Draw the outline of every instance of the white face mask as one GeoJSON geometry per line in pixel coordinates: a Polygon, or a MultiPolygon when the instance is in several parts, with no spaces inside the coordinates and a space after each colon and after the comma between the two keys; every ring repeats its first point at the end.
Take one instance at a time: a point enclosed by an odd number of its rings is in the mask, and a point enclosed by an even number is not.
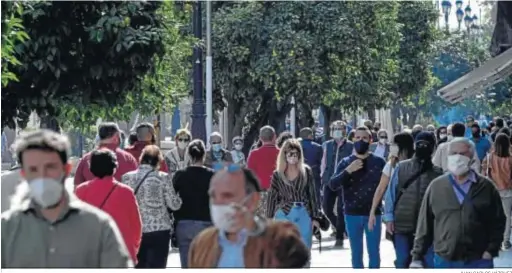
{"type": "Polygon", "coordinates": [[[471,159],[468,157],[463,155],[455,154],[453,155],[449,155],[447,159],[447,165],[448,171],[455,175],[462,175],[467,173],[470,169],[470,163],[471,159]]]}
{"type": "Polygon", "coordinates": [[[387,139],[379,139],[379,143],[383,145],[387,143],[387,139]]]}
{"type": "Polygon", "coordinates": [[[342,131],[338,129],[339,130],[333,130],[331,134],[332,137],[336,139],[340,139],[344,136],[343,135],[342,131]]]}
{"type": "Polygon", "coordinates": [[[235,214],[237,210],[231,205],[220,205],[210,204],[210,212],[212,221],[215,227],[224,232],[233,232],[234,224],[235,224],[234,219],[235,214]]]}
{"type": "Polygon", "coordinates": [[[445,134],[441,134],[439,135],[441,140],[442,139],[443,139],[447,137],[447,135],[445,134]]]}
{"type": "Polygon", "coordinates": [[[178,148],[181,149],[185,149],[188,145],[188,143],[186,142],[180,142],[182,141],[178,142],[178,148]]]}
{"type": "Polygon", "coordinates": [[[241,144],[235,144],[234,147],[236,150],[241,150],[243,147],[243,145],[241,144]]]}
{"type": "Polygon", "coordinates": [[[293,165],[297,164],[298,162],[298,158],[294,156],[290,157],[285,158],[287,159],[287,163],[293,165]]]}
{"type": "Polygon", "coordinates": [[[396,157],[398,157],[399,150],[398,146],[394,145],[390,146],[390,155],[396,157]]]}
{"type": "Polygon", "coordinates": [[[62,180],[57,180],[50,178],[36,178],[28,182],[30,195],[32,199],[40,206],[45,209],[53,206],[57,204],[60,200],[62,196],[63,186],[62,180]]]}

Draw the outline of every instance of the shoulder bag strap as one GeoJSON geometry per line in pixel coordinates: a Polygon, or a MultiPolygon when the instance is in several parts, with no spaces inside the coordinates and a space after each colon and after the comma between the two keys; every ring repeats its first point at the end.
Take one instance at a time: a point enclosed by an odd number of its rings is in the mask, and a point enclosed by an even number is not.
{"type": "Polygon", "coordinates": [[[117,182],[116,182],[111,189],[104,200],[103,201],[99,207],[101,210],[106,203],[110,196],[113,192],[114,190],[117,186],[117,182]]]}
{"type": "Polygon", "coordinates": [[[396,209],[396,206],[398,202],[404,193],[410,185],[425,172],[426,172],[426,170],[425,168],[421,168],[421,170],[420,170],[407,180],[399,190],[396,196],[394,204],[394,208],[396,209]]]}
{"type": "Polygon", "coordinates": [[[134,195],[136,196],[140,187],[142,184],[146,179],[150,173],[154,172],[155,171],[150,171],[145,174],[145,175],[140,181],[137,185],[134,190],[134,195]]]}

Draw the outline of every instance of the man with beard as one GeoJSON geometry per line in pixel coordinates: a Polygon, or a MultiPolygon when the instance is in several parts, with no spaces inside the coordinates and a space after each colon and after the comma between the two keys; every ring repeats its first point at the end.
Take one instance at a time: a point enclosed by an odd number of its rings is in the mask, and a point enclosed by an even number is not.
{"type": "Polygon", "coordinates": [[[46,130],[40,130],[19,138],[16,143],[16,150],[21,166],[21,174],[25,180],[21,182],[12,201],[10,210],[2,214],[1,231],[2,240],[1,245],[1,268],[125,268],[133,266],[123,239],[119,230],[113,219],[107,214],[98,209],[79,200],[72,191],[68,191],[64,185],[66,179],[69,175],[72,167],[69,160],[70,143],[66,137],[57,133],[46,130]]]}
{"type": "MultiPolygon", "coordinates": [[[[369,259],[369,268],[380,268],[380,255],[381,225],[376,225],[371,231],[368,226],[369,216],[372,206],[373,198],[381,177],[382,171],[386,163],[383,158],[376,156],[369,152],[369,148],[371,141],[371,131],[365,126],[356,128],[354,136],[354,149],[355,153],[343,159],[336,168],[336,172],[329,181],[329,186],[334,192],[342,189],[346,228],[348,234],[352,256],[352,268],[364,268],[363,261],[363,235],[365,235],[369,259]]],[[[381,203],[376,210],[376,222],[381,223],[381,203]]]]}
{"type": "MultiPolygon", "coordinates": [[[[435,145],[435,136],[429,132],[422,132],[417,135],[415,142],[416,151],[413,158],[400,162],[396,167],[385,195],[385,210],[384,219],[388,233],[392,234],[396,255],[396,259],[395,264],[396,268],[408,268],[411,261],[411,252],[413,245],[419,211],[423,197],[427,188],[433,180],[443,174],[442,169],[433,165],[431,158],[435,145]]],[[[423,260],[425,267],[433,268],[433,253],[431,248],[423,260]]]]}

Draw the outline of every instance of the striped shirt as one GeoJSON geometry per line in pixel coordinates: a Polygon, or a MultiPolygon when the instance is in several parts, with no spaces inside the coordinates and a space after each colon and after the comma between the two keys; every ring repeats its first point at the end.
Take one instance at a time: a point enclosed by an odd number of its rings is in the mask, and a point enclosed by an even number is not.
{"type": "Polygon", "coordinates": [[[309,213],[312,218],[318,218],[320,210],[319,203],[316,197],[313,174],[310,168],[306,165],[306,174],[305,176],[301,174],[295,179],[293,181],[289,181],[284,175],[275,170],[272,176],[270,188],[268,192],[266,215],[269,218],[273,218],[277,210],[282,209],[287,214],[290,210],[294,202],[303,202],[309,213]]]}

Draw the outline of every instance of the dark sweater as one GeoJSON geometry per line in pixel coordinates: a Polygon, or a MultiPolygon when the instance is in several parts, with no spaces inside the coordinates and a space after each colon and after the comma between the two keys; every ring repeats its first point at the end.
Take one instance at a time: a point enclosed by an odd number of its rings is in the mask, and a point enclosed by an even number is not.
{"type": "Polygon", "coordinates": [[[175,221],[184,220],[211,221],[208,192],[211,178],[214,174],[214,170],[200,166],[188,166],[187,168],[177,171],[173,177],[173,185],[177,194],[182,198],[182,204],[180,209],[174,212],[175,221]]]}
{"type": "MultiPolygon", "coordinates": [[[[384,159],[371,154],[363,160],[363,168],[351,174],[349,174],[345,169],[357,158],[354,154],[345,158],[339,163],[334,174],[329,182],[329,187],[335,191],[343,187],[343,196],[345,215],[368,216],[370,212],[374,194],[380,181],[382,171],[386,163],[384,159]]],[[[382,214],[381,204],[380,203],[375,213],[379,215],[382,214]]]]}
{"type": "Polygon", "coordinates": [[[449,178],[450,174],[445,174],[432,181],[425,194],[419,214],[414,245],[412,252],[413,260],[422,260],[428,248],[432,245],[436,254],[449,261],[472,261],[480,259],[486,250],[494,257],[498,256],[503,237],[505,226],[505,217],[500,197],[492,182],[486,178],[477,174],[477,182],[472,184],[463,203],[459,203],[449,178]]]}

